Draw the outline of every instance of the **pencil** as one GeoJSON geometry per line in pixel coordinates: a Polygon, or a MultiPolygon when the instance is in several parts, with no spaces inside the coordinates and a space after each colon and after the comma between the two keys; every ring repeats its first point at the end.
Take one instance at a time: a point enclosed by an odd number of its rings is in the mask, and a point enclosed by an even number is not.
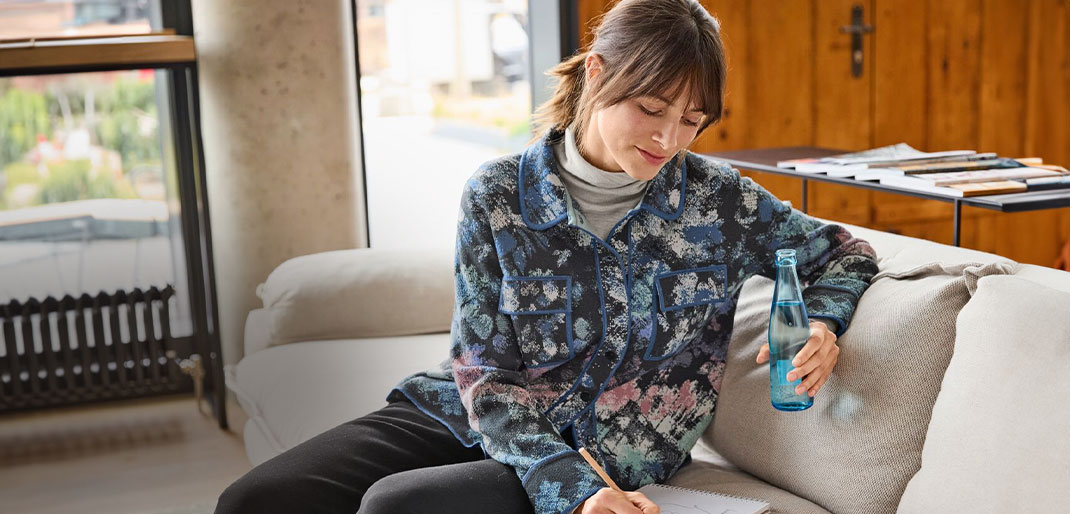
{"type": "Polygon", "coordinates": [[[604,481],[614,490],[620,492],[624,492],[608,475],[605,471],[590,454],[585,448],[580,448],[578,451],[589,464],[604,481]]]}

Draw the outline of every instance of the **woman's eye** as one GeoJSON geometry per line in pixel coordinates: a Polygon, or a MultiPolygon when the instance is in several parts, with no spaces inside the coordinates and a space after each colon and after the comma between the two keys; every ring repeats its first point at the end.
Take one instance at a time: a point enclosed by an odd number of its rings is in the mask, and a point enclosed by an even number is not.
{"type": "Polygon", "coordinates": [[[649,115],[655,115],[659,113],[656,113],[658,112],[652,111],[641,105],[639,105],[640,110],[646,114],[649,115]]]}
{"type": "Polygon", "coordinates": [[[685,125],[692,126],[696,126],[700,123],[698,121],[694,121],[686,120],[685,118],[684,123],[685,125]]]}

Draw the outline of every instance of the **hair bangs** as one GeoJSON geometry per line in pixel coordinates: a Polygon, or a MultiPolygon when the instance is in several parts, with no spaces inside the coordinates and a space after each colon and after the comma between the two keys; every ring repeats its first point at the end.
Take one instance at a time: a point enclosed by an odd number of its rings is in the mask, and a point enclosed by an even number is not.
{"type": "Polygon", "coordinates": [[[721,93],[723,89],[721,78],[724,74],[724,68],[716,47],[697,34],[686,32],[659,45],[647,45],[643,51],[631,55],[622,65],[619,73],[606,83],[602,99],[605,105],[612,105],[628,99],[643,96],[659,97],[672,102],[684,94],[688,111],[693,106],[700,109],[706,117],[703,127],[720,119],[722,110],[721,93]]]}

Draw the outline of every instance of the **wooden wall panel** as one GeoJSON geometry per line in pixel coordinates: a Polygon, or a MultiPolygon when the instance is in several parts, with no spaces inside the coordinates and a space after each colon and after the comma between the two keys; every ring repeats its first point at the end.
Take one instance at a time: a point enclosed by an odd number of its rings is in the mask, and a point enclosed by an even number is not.
{"type": "Polygon", "coordinates": [[[929,3],[928,26],[929,53],[927,60],[930,80],[926,97],[929,104],[927,146],[931,148],[952,149],[976,149],[979,131],[980,83],[980,0],[941,1],[937,0],[929,3]]]}
{"type": "MultiPolygon", "coordinates": [[[[813,141],[812,105],[813,93],[813,36],[812,32],[813,10],[811,2],[784,2],[777,0],[753,0],[748,3],[750,21],[747,27],[748,67],[746,116],[752,121],[745,143],[748,148],[780,146],[810,145],[813,141]]],[[[794,206],[801,206],[801,183],[796,179],[765,174],[745,172],[782,200],[790,200],[794,206]]]]}
{"type": "MultiPolygon", "coordinates": [[[[984,0],[981,7],[981,45],[978,138],[977,150],[1012,157],[1026,157],[1024,151],[1026,116],[1029,9],[1019,0],[984,0]]],[[[1008,240],[999,236],[1007,229],[1006,222],[1018,223],[1018,219],[992,211],[974,208],[964,208],[964,213],[972,218],[963,225],[963,242],[965,246],[983,251],[997,253],[1007,248],[1008,240]]],[[[1050,212],[1042,214],[1050,216],[1050,212]]]]}
{"type": "MultiPolygon", "coordinates": [[[[929,119],[928,89],[930,70],[926,64],[929,45],[928,30],[929,14],[928,1],[908,0],[877,0],[875,13],[874,52],[874,81],[873,146],[882,146],[904,142],[918,149],[928,149],[929,119]]],[[[948,204],[883,193],[872,193],[872,228],[921,237],[922,231],[909,223],[936,219],[941,220],[948,219],[952,212],[948,204]]]]}
{"type": "MultiPolygon", "coordinates": [[[[852,76],[852,37],[840,29],[851,24],[851,9],[856,4],[864,5],[864,24],[873,25],[874,1],[842,0],[825,0],[814,3],[814,52],[812,60],[814,70],[813,115],[814,146],[853,150],[868,148],[872,140],[872,94],[874,61],[872,35],[862,36],[864,72],[858,77],[852,76]]],[[[864,226],[871,222],[871,191],[843,186],[811,181],[808,191],[809,212],[816,216],[864,226]]]]}
{"type": "MultiPolygon", "coordinates": [[[[1024,156],[1040,156],[1047,161],[1070,167],[1070,31],[1067,24],[1070,19],[1070,4],[1065,0],[1033,0],[1028,6],[1027,57],[1019,69],[1026,78],[1025,121],[1024,156]]],[[[994,242],[994,252],[1021,261],[1052,266],[1061,246],[1070,236],[1070,232],[1067,228],[1070,208],[1065,208],[1058,211],[1047,211],[997,215],[991,229],[999,235],[994,242]]],[[[1007,127],[1008,132],[1013,132],[1013,127],[1007,127]]]]}
{"type": "MultiPolygon", "coordinates": [[[[976,149],[979,139],[981,60],[981,0],[931,0],[925,7],[925,23],[923,60],[927,77],[923,100],[926,107],[925,150],[976,149]]],[[[879,204],[876,219],[902,234],[926,238],[949,244],[953,242],[952,226],[953,208],[949,203],[908,198],[900,198],[879,204]],[[933,238],[931,234],[946,234],[946,237],[933,238]]],[[[979,210],[963,209],[963,226],[972,225],[984,214],[979,210]]],[[[972,246],[971,232],[964,229],[961,239],[963,246],[972,246]]],[[[911,19],[902,16],[890,21],[898,25],[915,23],[911,19]]],[[[887,111],[897,108],[899,102],[894,100],[883,108],[887,111]]],[[[880,63],[893,56],[880,52],[877,58],[880,63]]],[[[897,52],[904,42],[900,41],[893,52],[897,52]]],[[[894,88],[896,84],[894,77],[888,87],[894,88]]]]}
{"type": "Polygon", "coordinates": [[[732,150],[746,147],[749,121],[746,108],[748,95],[747,78],[748,62],[747,29],[750,25],[749,18],[748,0],[727,0],[712,2],[707,0],[701,3],[720,22],[722,43],[725,49],[727,73],[724,113],[720,122],[707,128],[696,140],[692,147],[694,152],[707,152],[732,150]]]}
{"type": "MultiPolygon", "coordinates": [[[[729,68],[725,120],[707,130],[693,146],[696,152],[810,144],[851,150],[904,142],[926,151],[968,148],[1014,157],[1039,156],[1052,163],[1070,167],[1070,0],[861,0],[874,33],[866,36],[866,72],[862,80],[852,81],[846,67],[849,36],[839,33],[839,26],[849,24],[850,2],[838,0],[757,1],[735,0],[702,2],[721,21],[729,68]]],[[[812,183],[809,202],[814,215],[946,243],[952,242],[951,204],[812,183]]],[[[1018,261],[1050,266],[1070,234],[1070,209],[1032,213],[1007,214],[981,209],[963,208],[962,246],[1005,255],[1018,261]]],[[[779,197],[800,205],[801,186],[795,179],[745,172],[779,197]]],[[[588,19],[609,8],[616,0],[578,0],[581,18],[588,19]]]]}
{"type": "Polygon", "coordinates": [[[981,54],[980,110],[978,151],[995,152],[1002,156],[1025,157],[1024,152],[1026,117],[1027,76],[1026,67],[1028,53],[1027,44],[1029,33],[1029,8],[1023,8],[1021,0],[985,0],[983,7],[981,54]]]}

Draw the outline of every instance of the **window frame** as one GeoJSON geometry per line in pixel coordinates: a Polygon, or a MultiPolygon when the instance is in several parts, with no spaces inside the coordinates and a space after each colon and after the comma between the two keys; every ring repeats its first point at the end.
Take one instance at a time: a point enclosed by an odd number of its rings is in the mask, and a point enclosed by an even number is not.
{"type": "MultiPolygon", "coordinates": [[[[201,136],[197,61],[194,47],[191,0],[159,0],[151,22],[164,28],[147,34],[132,35],[28,38],[25,42],[9,42],[0,46],[0,77],[146,69],[165,71],[166,105],[159,105],[159,112],[166,115],[174,154],[184,252],[193,331],[190,336],[172,338],[172,342],[179,358],[199,353],[206,362],[207,373],[204,378],[204,394],[221,429],[228,429],[220,335],[218,329],[218,308],[203,144],[201,136]],[[20,60],[10,65],[4,54],[19,56],[20,60]],[[96,54],[91,49],[105,49],[96,54]]],[[[194,391],[190,381],[188,392],[194,391]]]]}

